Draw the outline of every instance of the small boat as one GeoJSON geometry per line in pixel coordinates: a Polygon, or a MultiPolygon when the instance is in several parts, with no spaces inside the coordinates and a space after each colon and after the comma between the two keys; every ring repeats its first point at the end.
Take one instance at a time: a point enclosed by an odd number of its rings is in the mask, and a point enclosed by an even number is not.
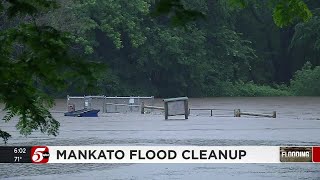
{"type": "Polygon", "coordinates": [[[63,114],[66,116],[81,117],[98,117],[98,112],[101,110],[91,109],[80,109],[82,110],[71,111],[73,112],[67,112],[63,114]]]}

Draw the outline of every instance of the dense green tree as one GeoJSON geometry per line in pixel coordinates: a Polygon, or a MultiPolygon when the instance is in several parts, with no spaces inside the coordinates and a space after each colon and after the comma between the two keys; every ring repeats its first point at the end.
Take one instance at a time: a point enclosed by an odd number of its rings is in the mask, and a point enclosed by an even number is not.
{"type": "MultiPolygon", "coordinates": [[[[36,16],[43,11],[57,5],[51,1],[34,1],[6,1],[1,3],[1,11],[5,16],[5,20],[10,22],[11,18],[20,16],[20,20],[13,19],[14,22],[12,26],[3,29],[0,33],[0,75],[1,79],[0,86],[0,102],[5,104],[6,116],[2,119],[7,122],[15,116],[20,117],[17,127],[22,135],[28,135],[34,130],[39,130],[50,135],[57,135],[59,126],[59,122],[53,118],[48,110],[53,104],[53,99],[42,90],[35,85],[39,83],[43,86],[45,86],[60,90],[66,87],[68,78],[76,76],[80,78],[90,87],[94,80],[92,73],[94,65],[77,58],[69,52],[69,46],[71,39],[65,34],[49,26],[37,24],[35,20],[36,16]]],[[[6,141],[11,135],[0,130],[0,136],[6,141]]]]}
{"type": "MultiPolygon", "coordinates": [[[[277,26],[282,27],[294,24],[300,21],[306,22],[313,16],[309,9],[306,3],[302,0],[267,0],[268,5],[265,7],[271,8],[273,12],[272,15],[274,22],[277,26]]],[[[160,0],[160,3],[158,3],[158,7],[156,10],[157,14],[171,14],[172,21],[175,22],[177,21],[181,23],[186,23],[194,20],[194,18],[204,17],[204,13],[199,13],[199,11],[195,11],[187,9],[184,5],[183,0],[160,0]]],[[[248,6],[248,4],[258,4],[266,1],[264,0],[229,0],[225,2],[230,6],[236,8],[244,8],[248,6]]]]}
{"type": "Polygon", "coordinates": [[[313,9],[312,10],[314,15],[311,19],[311,20],[305,23],[299,23],[295,26],[294,33],[293,38],[292,36],[290,47],[290,51],[293,56],[291,63],[292,65],[292,70],[295,71],[299,69],[308,61],[312,64],[315,65],[320,65],[319,54],[320,56],[320,13],[319,9],[320,7],[320,3],[312,5],[313,9]]]}

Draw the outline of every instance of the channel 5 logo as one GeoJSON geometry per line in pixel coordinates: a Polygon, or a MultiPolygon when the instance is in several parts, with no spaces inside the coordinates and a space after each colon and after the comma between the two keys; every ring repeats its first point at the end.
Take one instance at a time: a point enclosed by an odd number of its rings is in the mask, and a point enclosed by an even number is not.
{"type": "Polygon", "coordinates": [[[47,163],[49,160],[49,150],[47,146],[33,146],[31,149],[31,159],[33,163],[47,163]]]}

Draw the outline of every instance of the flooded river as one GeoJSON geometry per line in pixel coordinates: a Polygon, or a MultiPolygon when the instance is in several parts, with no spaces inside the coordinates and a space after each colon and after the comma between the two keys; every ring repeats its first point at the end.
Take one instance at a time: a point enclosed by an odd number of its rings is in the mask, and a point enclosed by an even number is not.
{"type": "MultiPolygon", "coordinates": [[[[56,137],[47,136],[36,132],[26,138],[22,136],[15,130],[16,119],[8,123],[0,122],[0,128],[11,133],[13,137],[9,140],[8,145],[50,145],[54,146],[65,145],[174,145],[218,146],[255,145],[268,145],[272,146],[289,145],[320,145],[320,97],[270,97],[268,98],[211,98],[191,99],[188,104],[192,108],[205,108],[212,107],[225,110],[215,110],[212,118],[209,111],[192,111],[188,120],[181,120],[177,119],[165,120],[163,114],[158,111],[142,115],[138,113],[122,113],[102,114],[97,118],[87,118],[65,117],[61,111],[66,111],[66,100],[57,100],[56,106],[52,110],[54,117],[61,122],[60,134],[56,137]],[[277,118],[246,117],[234,118],[233,113],[234,108],[244,111],[270,114],[277,110],[277,118]]],[[[27,164],[0,164],[0,179],[57,179],[61,178],[68,179],[224,179],[250,180],[261,179],[297,179],[320,180],[320,164],[47,164],[43,165],[27,164]]],[[[161,104],[161,100],[157,100],[157,104],[161,104]]],[[[1,141],[0,145],[5,145],[1,141]]]]}

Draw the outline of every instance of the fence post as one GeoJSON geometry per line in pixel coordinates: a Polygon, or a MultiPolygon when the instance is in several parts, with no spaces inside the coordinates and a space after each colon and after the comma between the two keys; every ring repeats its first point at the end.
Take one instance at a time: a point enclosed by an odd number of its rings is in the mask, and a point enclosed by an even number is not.
{"type": "Polygon", "coordinates": [[[103,107],[102,108],[104,109],[102,110],[104,114],[105,112],[105,97],[104,95],[102,100],[103,104],[103,107]]]}
{"type": "Polygon", "coordinates": [[[240,117],[241,116],[241,112],[240,109],[235,109],[234,112],[234,117],[240,117]]]}
{"type": "Polygon", "coordinates": [[[273,116],[271,117],[276,118],[276,111],[273,111],[273,116]]]}
{"type": "Polygon", "coordinates": [[[168,102],[165,102],[164,105],[165,116],[165,120],[169,119],[168,118],[168,102]]]}
{"type": "Polygon", "coordinates": [[[68,109],[69,103],[69,95],[67,95],[67,107],[66,105],[68,111],[69,107],[68,109]]]}
{"type": "Polygon", "coordinates": [[[188,104],[187,100],[184,100],[185,114],[185,119],[188,119],[188,114],[189,116],[188,109],[189,111],[188,104]]]}
{"type": "Polygon", "coordinates": [[[144,101],[142,101],[141,104],[141,114],[144,114],[144,101]]]}

